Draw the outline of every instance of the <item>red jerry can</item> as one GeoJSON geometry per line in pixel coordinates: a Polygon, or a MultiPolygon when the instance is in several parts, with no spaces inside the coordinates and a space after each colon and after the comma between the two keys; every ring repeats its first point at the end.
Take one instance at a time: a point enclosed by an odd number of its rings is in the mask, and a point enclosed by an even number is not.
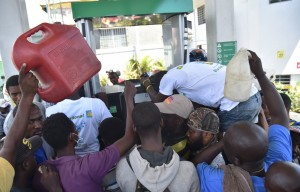
{"type": "Polygon", "coordinates": [[[39,80],[40,84],[38,91],[38,93],[42,99],[48,102],[58,102],[63,100],[71,95],[76,91],[87,81],[94,75],[98,73],[101,68],[101,63],[93,52],[80,32],[76,27],[65,25],[43,23],[19,36],[13,45],[12,57],[14,64],[19,71],[23,63],[27,63],[26,71],[32,71],[39,80]],[[38,42],[34,43],[28,41],[28,38],[40,31],[44,34],[38,42]]]}

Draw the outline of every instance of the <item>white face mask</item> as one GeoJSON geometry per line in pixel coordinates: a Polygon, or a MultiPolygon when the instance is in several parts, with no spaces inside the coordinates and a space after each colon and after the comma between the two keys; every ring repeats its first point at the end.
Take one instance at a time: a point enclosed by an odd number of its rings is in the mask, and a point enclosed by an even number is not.
{"type": "Polygon", "coordinates": [[[79,148],[77,147],[81,148],[80,147],[83,143],[83,138],[78,135],[79,134],[73,133],[72,134],[74,137],[75,135],[74,139],[76,143],[76,146],[74,147],[79,148]],[[77,137],[77,141],[76,139],[77,137]]]}

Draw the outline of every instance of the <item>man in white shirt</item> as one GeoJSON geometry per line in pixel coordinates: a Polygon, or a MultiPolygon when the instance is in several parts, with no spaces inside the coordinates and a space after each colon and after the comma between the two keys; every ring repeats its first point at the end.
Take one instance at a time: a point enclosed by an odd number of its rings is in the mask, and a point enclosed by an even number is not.
{"type": "Polygon", "coordinates": [[[60,102],[53,106],[46,108],[46,118],[53,114],[60,112],[66,114],[67,117],[71,119],[76,126],[76,131],[77,129],[79,135],[79,139],[76,147],[75,148],[75,153],[78,155],[83,156],[87,154],[99,151],[100,147],[99,141],[97,137],[98,137],[99,133],[98,129],[101,122],[105,119],[112,116],[104,103],[100,99],[94,98],[81,97],[76,93],[69,98],[60,102]]]}
{"type": "Polygon", "coordinates": [[[229,100],[224,97],[224,90],[226,71],[226,66],[217,63],[207,62],[192,62],[184,65],[180,65],[168,71],[161,80],[158,94],[152,87],[149,77],[142,77],[141,82],[145,87],[153,102],[160,102],[172,94],[174,89],[189,98],[193,102],[211,108],[218,108],[219,110],[218,115],[220,119],[220,131],[225,132],[232,123],[243,120],[251,122],[256,122],[261,106],[261,98],[256,87],[252,85],[250,97],[246,102],[236,102],[229,100]]]}

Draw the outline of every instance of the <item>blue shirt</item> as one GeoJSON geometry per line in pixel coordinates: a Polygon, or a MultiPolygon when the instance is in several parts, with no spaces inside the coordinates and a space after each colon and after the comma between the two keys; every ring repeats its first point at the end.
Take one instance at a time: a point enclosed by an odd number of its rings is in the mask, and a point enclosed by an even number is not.
{"type": "Polygon", "coordinates": [[[36,161],[38,165],[42,163],[47,160],[46,154],[42,146],[40,146],[40,148],[36,150],[34,154],[35,158],[36,161]]]}
{"type": "MultiPolygon", "coordinates": [[[[272,163],[280,161],[292,161],[292,143],[289,130],[281,125],[272,125],[269,129],[268,138],[269,144],[268,151],[264,160],[265,166],[266,171],[272,163]]],[[[201,187],[201,192],[218,192],[223,191],[223,181],[224,173],[223,169],[219,168],[215,168],[205,163],[201,163],[197,165],[197,171],[199,176],[201,187]]],[[[251,176],[254,188],[256,192],[265,192],[264,182],[264,178],[259,177],[255,176],[251,176]]]]}

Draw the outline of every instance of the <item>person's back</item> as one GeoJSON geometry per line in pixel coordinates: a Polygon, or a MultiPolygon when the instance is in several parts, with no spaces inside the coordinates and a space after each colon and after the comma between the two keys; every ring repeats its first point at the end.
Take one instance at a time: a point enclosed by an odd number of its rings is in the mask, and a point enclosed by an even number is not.
{"type": "MultiPolygon", "coordinates": [[[[111,145],[119,139],[123,137],[125,133],[125,125],[121,119],[115,117],[111,117],[102,121],[99,127],[99,140],[101,140],[105,148],[111,145]]],[[[118,184],[116,180],[116,168],[115,166],[109,170],[103,179],[102,187],[103,186],[105,192],[121,192],[121,191],[118,184]]]]}
{"type": "Polygon", "coordinates": [[[175,90],[179,93],[184,95],[193,102],[205,107],[212,108],[219,110],[218,115],[220,119],[220,127],[221,132],[226,132],[229,126],[234,122],[241,121],[256,122],[261,106],[261,98],[256,87],[252,83],[251,88],[250,97],[248,100],[241,102],[234,102],[224,97],[224,88],[226,72],[226,66],[217,63],[207,62],[190,62],[176,67],[168,71],[167,75],[164,75],[160,83],[159,92],[156,92],[151,84],[149,77],[141,77],[141,82],[146,88],[146,90],[153,102],[160,102],[169,96],[173,94],[173,90],[175,90]],[[239,112],[243,110],[243,114],[239,112]]]}
{"type": "Polygon", "coordinates": [[[161,117],[159,109],[151,102],[137,104],[133,111],[133,121],[137,132],[141,140],[141,146],[136,147],[125,157],[121,159],[117,166],[117,181],[122,191],[137,191],[137,188],[155,192],[168,191],[176,191],[180,192],[189,191],[199,191],[199,183],[195,168],[192,163],[185,161],[180,161],[178,154],[173,151],[171,147],[163,147],[161,133],[161,117]]]}
{"type": "Polygon", "coordinates": [[[76,154],[81,156],[98,151],[100,147],[97,137],[99,133],[98,128],[101,122],[105,119],[112,116],[111,115],[106,106],[100,99],[83,97],[79,97],[75,99],[66,99],[60,102],[53,106],[46,108],[46,116],[48,117],[53,114],[61,112],[67,115],[73,122],[76,126],[76,130],[78,131],[79,135],[79,139],[78,143],[76,147],[76,154]]]}

